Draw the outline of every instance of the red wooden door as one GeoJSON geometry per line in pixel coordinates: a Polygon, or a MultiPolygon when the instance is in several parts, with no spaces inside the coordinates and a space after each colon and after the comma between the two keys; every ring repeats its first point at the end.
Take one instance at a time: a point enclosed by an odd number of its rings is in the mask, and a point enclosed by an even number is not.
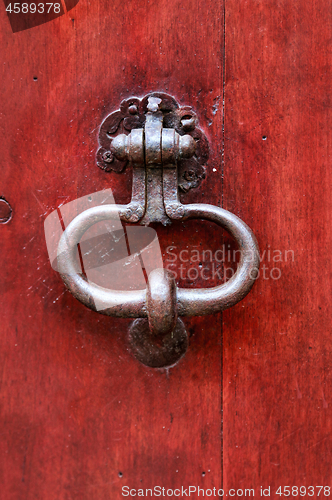
{"type": "MultiPolygon", "coordinates": [[[[245,489],[271,488],[271,498],[278,498],[278,486],[306,486],[306,495],[316,497],[319,491],[308,487],[331,486],[331,397],[330,376],[331,261],[330,137],[331,15],[329,2],[254,1],[192,2],[80,0],[75,7],[67,11],[52,21],[13,33],[4,5],[1,10],[2,159],[1,194],[12,207],[12,218],[1,226],[1,286],[3,305],[1,316],[1,499],[121,499],[126,485],[137,492],[158,486],[173,490],[194,486],[209,490],[223,488],[226,495],[238,498],[245,489]],[[150,91],[167,92],[196,111],[211,148],[206,177],[199,188],[183,195],[182,202],[207,202],[233,211],[252,227],[259,241],[262,262],[260,278],[247,299],[220,315],[184,319],[191,340],[187,355],[172,370],[157,370],[143,366],[129,352],[127,338],[128,320],[104,317],[83,307],[66,289],[49,262],[43,228],[45,218],[64,203],[111,187],[117,203],[130,201],[131,171],[120,174],[102,172],[95,163],[99,125],[126,97],[146,95],[150,91]]],[[[166,261],[168,246],[173,245],[177,253],[188,248],[215,251],[228,242],[214,225],[199,221],[157,228],[166,261]]],[[[207,283],[184,275],[181,285],[199,287],[207,283]]],[[[219,278],[211,273],[210,286],[219,278]]]]}
{"type": "MultiPolygon", "coordinates": [[[[271,486],[271,498],[282,498],[275,494],[279,486],[331,486],[331,321],[331,129],[331,7],[329,2],[250,1],[246,2],[226,2],[226,61],[224,207],[240,214],[255,230],[259,240],[261,255],[261,275],[252,294],[241,304],[223,314],[224,370],[224,486],[271,486]]],[[[318,497],[319,489],[305,491],[306,497],[318,497]]]]}

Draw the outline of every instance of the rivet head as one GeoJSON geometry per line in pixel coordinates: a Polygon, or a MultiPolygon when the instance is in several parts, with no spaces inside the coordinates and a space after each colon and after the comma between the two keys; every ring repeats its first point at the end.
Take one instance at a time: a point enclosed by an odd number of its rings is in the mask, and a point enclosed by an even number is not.
{"type": "Polygon", "coordinates": [[[138,113],[138,109],[136,105],[133,105],[129,106],[128,110],[131,115],[134,115],[138,113]]]}
{"type": "Polygon", "coordinates": [[[174,203],[168,203],[166,206],[166,210],[167,214],[170,218],[175,220],[177,219],[181,219],[184,217],[185,209],[183,205],[180,203],[176,202],[174,203]]]}
{"type": "Polygon", "coordinates": [[[196,144],[193,138],[189,135],[183,135],[185,136],[180,136],[179,141],[179,148],[180,158],[190,158],[194,155],[196,148],[196,144]]]}
{"type": "Polygon", "coordinates": [[[114,157],[111,151],[107,151],[103,153],[102,157],[104,162],[107,163],[112,163],[114,161],[114,157]]]}

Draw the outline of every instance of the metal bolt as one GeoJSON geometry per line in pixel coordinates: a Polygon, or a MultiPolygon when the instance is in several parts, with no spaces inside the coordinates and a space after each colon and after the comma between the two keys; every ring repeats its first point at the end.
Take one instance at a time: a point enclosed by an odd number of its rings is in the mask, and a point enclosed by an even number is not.
{"type": "Polygon", "coordinates": [[[114,157],[111,151],[107,151],[103,153],[102,157],[104,162],[107,163],[112,163],[114,161],[114,157]]]}
{"type": "Polygon", "coordinates": [[[148,98],[148,103],[147,107],[148,111],[152,112],[153,113],[157,112],[159,110],[159,106],[162,101],[162,99],[156,97],[152,97],[152,96],[148,98]]]}
{"type": "Polygon", "coordinates": [[[181,124],[184,131],[190,131],[194,130],[196,125],[196,121],[194,116],[186,115],[181,118],[181,124]]]}

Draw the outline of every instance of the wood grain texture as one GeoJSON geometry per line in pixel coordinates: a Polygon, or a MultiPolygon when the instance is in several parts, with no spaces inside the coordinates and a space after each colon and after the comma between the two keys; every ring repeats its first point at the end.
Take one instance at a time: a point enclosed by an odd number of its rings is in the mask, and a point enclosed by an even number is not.
{"type": "MultiPolygon", "coordinates": [[[[208,175],[199,192],[184,196],[183,202],[200,201],[221,205],[221,179],[223,14],[222,5],[216,0],[179,2],[175,0],[81,1],[69,13],[47,24],[13,34],[4,9],[0,8],[1,66],[1,91],[3,98],[0,127],[2,149],[0,194],[7,199],[13,210],[12,220],[1,228],[1,290],[2,298],[0,348],[1,390],[0,498],[4,500],[62,500],[119,499],[122,485],[147,488],[159,485],[171,488],[182,485],[221,486],[221,322],[219,316],[186,320],[191,346],[184,360],[168,373],[146,368],[131,357],[126,341],[128,322],[101,316],[85,308],[70,295],[48,260],[43,230],[44,219],[59,205],[110,186],[118,203],[130,201],[131,170],[122,175],[104,173],[94,164],[99,126],[107,114],[116,109],[123,98],[133,95],[142,96],[151,91],[165,91],[175,96],[182,105],[193,105],[212,146],[208,175]]],[[[181,228],[176,234],[168,229],[159,231],[164,245],[177,244],[181,248],[203,241],[208,249],[216,241],[216,229],[198,222],[181,228]]]]}
{"type": "Polygon", "coordinates": [[[224,173],[224,207],[238,214],[251,226],[258,238],[265,271],[246,300],[223,314],[224,353],[224,486],[242,488],[271,486],[271,498],[280,498],[274,493],[279,485],[331,485],[332,359],[331,336],[331,161],[331,5],[329,1],[311,2],[282,0],[233,2],[228,0],[226,6],[225,166],[224,173]],[[281,271],[280,279],[272,279],[270,273],[274,267],[281,271]],[[283,257],[282,262],[274,262],[272,257],[278,249],[283,257]]]}

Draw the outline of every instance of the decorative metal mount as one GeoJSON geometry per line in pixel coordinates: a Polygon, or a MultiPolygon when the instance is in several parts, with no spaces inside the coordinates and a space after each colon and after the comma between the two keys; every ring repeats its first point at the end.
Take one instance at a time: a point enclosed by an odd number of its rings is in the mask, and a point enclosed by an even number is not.
{"type": "Polygon", "coordinates": [[[132,200],[128,205],[102,205],[88,209],[73,219],[61,237],[58,249],[58,268],[64,282],[73,295],[84,304],[97,312],[111,316],[139,318],[132,325],[129,334],[132,351],[141,362],[151,367],[163,367],[173,365],[185,354],[188,344],[187,332],[179,316],[190,316],[211,314],[232,306],[244,298],[254,284],[259,269],[259,255],[257,242],[250,228],[236,216],[225,210],[208,204],[193,204],[183,205],[179,200],[179,188],[185,190],[196,187],[204,176],[203,164],[208,159],[208,147],[206,137],[197,126],[197,117],[190,107],[180,108],[173,97],[166,94],[152,93],[142,99],[133,98],[122,102],[120,110],[108,116],[101,126],[99,137],[101,147],[98,152],[97,163],[103,170],[121,172],[129,162],[133,166],[132,200]],[[177,287],[171,273],[163,269],[155,269],[150,273],[146,290],[124,291],[109,290],[87,281],[86,277],[76,271],[75,254],[77,246],[85,232],[93,225],[104,220],[118,218],[126,222],[148,224],[155,222],[170,224],[173,220],[204,219],[215,223],[230,233],[236,240],[241,251],[241,258],[236,272],[230,280],[216,287],[203,289],[182,289],[177,287]],[[189,171],[193,177],[184,184],[183,179],[189,171]],[[104,305],[97,310],[96,303],[104,305]]]}
{"type": "Polygon", "coordinates": [[[162,124],[164,128],[170,128],[175,130],[180,136],[188,134],[195,140],[196,144],[195,154],[190,158],[180,158],[177,163],[178,173],[178,184],[179,188],[182,192],[186,192],[191,189],[198,187],[205,176],[205,166],[209,156],[209,148],[208,141],[204,133],[198,127],[198,121],[197,116],[191,107],[187,106],[180,107],[176,100],[170,95],[163,93],[151,93],[141,99],[134,97],[122,101],[120,109],[110,114],[103,122],[100,129],[99,138],[100,147],[97,154],[97,165],[102,169],[108,172],[112,171],[119,173],[123,172],[128,164],[129,159],[121,159],[116,157],[111,150],[110,145],[113,138],[120,133],[129,134],[132,130],[144,128],[148,113],[152,111],[148,109],[149,98],[160,99],[159,110],[162,114],[162,124]]]}

